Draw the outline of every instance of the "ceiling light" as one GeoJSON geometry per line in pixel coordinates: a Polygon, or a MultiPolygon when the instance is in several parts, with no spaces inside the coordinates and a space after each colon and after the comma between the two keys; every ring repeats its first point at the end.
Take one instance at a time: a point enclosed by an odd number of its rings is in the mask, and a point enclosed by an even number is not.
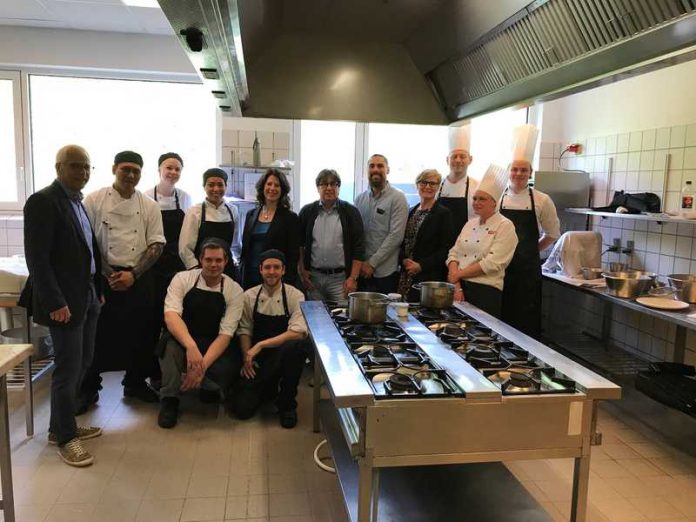
{"type": "Polygon", "coordinates": [[[226,95],[225,91],[221,91],[215,90],[211,93],[217,98],[225,98],[226,96],[226,95]]]}
{"type": "Polygon", "coordinates": [[[121,0],[124,5],[134,7],[157,8],[161,8],[157,0],[121,0]]]}
{"type": "Polygon", "coordinates": [[[203,75],[205,79],[219,79],[219,75],[216,69],[212,68],[201,68],[200,71],[202,75],[203,75]]]}

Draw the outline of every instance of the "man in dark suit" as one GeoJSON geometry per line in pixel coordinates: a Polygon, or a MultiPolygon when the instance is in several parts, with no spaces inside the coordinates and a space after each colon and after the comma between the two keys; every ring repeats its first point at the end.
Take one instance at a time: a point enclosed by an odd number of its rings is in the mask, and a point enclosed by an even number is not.
{"type": "Polygon", "coordinates": [[[91,169],[89,156],[83,148],[76,145],[66,145],[58,151],[55,164],[57,179],[49,186],[35,193],[27,200],[24,210],[25,255],[29,271],[29,278],[21,301],[31,306],[34,322],[48,326],[53,340],[55,363],[51,387],[51,409],[48,442],[58,445],[60,457],[68,464],[79,467],[90,465],[94,459],[83,446],[81,441],[101,435],[101,427],[78,427],[75,420],[76,398],[81,381],[93,358],[96,326],[100,308],[101,284],[101,257],[94,234],[81,200],[81,191],[89,180],[91,169]]]}

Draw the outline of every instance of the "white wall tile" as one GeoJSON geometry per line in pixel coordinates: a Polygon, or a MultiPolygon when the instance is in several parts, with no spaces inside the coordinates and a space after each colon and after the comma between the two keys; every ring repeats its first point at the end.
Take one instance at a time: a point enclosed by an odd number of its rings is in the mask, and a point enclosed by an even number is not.
{"type": "Polygon", "coordinates": [[[604,155],[606,152],[606,145],[607,141],[606,137],[597,137],[595,143],[595,154],[600,155],[604,155]]]}
{"type": "Polygon", "coordinates": [[[245,148],[252,148],[255,138],[255,132],[252,130],[239,130],[239,146],[245,148]]]}
{"type": "Polygon", "coordinates": [[[694,124],[687,126],[685,144],[686,147],[696,146],[696,124],[694,124]]]}
{"type": "MultiPolygon", "coordinates": [[[[273,148],[278,149],[289,149],[289,133],[283,132],[275,132],[273,136],[273,148]]],[[[551,152],[553,152],[553,148],[551,148],[551,152]]]]}
{"type": "Polygon", "coordinates": [[[675,255],[682,258],[691,258],[692,237],[686,236],[677,236],[675,248],[675,255]]]}
{"type": "Polygon", "coordinates": [[[686,223],[679,223],[678,226],[677,230],[677,234],[681,236],[685,236],[692,237],[694,232],[694,228],[692,224],[686,223]]]}
{"type": "Polygon", "coordinates": [[[539,170],[542,171],[553,171],[554,169],[554,162],[555,160],[551,158],[540,158],[539,163],[539,170]]]}
{"type": "Polygon", "coordinates": [[[23,229],[23,217],[21,216],[12,216],[7,218],[6,223],[7,228],[23,229]]]}
{"type": "Polygon", "coordinates": [[[634,224],[634,229],[636,230],[647,231],[648,227],[648,221],[636,220],[634,224]]]}
{"type": "Polygon", "coordinates": [[[657,130],[656,134],[656,138],[655,149],[665,149],[670,147],[670,136],[671,130],[668,126],[657,130]]]}
{"type": "Polygon", "coordinates": [[[628,172],[624,175],[626,176],[625,181],[625,191],[637,191],[639,183],[639,172],[628,172]]]}
{"type": "Polygon", "coordinates": [[[640,151],[642,143],[642,132],[637,131],[635,132],[631,132],[629,138],[629,151],[640,151]]]}
{"type": "MultiPolygon", "coordinates": [[[[260,149],[273,149],[274,137],[274,133],[271,131],[257,131],[257,136],[260,143],[260,149]]],[[[252,144],[253,146],[253,141],[252,144]]]]}
{"type": "Polygon", "coordinates": [[[643,171],[648,170],[653,170],[653,166],[655,154],[656,153],[652,150],[646,151],[641,152],[640,157],[640,166],[639,170],[643,171]]]}
{"type": "Polygon", "coordinates": [[[670,255],[659,255],[659,267],[657,272],[663,274],[668,274],[673,273],[674,257],[670,255]]]}
{"type": "Polygon", "coordinates": [[[663,223],[662,226],[662,232],[663,234],[667,234],[676,235],[677,233],[677,223],[663,223]]]}
{"type": "Polygon", "coordinates": [[[239,147],[239,131],[234,129],[224,129],[222,132],[222,143],[223,147],[239,147]]]}
{"type": "Polygon", "coordinates": [[[7,244],[10,246],[23,246],[24,242],[23,231],[22,229],[13,228],[9,228],[7,231],[7,244]]]}
{"type": "Polygon", "coordinates": [[[582,154],[588,156],[596,155],[595,154],[595,146],[596,138],[592,137],[594,138],[588,138],[586,141],[586,146],[584,150],[582,150],[582,154]]]}
{"type": "Polygon", "coordinates": [[[661,246],[661,235],[657,233],[653,232],[648,232],[647,236],[647,240],[646,249],[648,252],[655,253],[659,253],[661,246]]]}
{"type": "Polygon", "coordinates": [[[664,186],[664,173],[657,171],[652,173],[651,180],[650,191],[654,193],[661,194],[663,190],[664,186]]]}
{"type": "Polygon", "coordinates": [[[628,152],[629,148],[630,136],[628,133],[618,135],[617,140],[617,152],[621,153],[624,152],[628,152]]]}
{"type": "Polygon", "coordinates": [[[668,173],[668,177],[667,190],[670,191],[681,191],[682,187],[682,170],[674,170],[670,169],[668,173]]]}
{"type": "Polygon", "coordinates": [[[684,147],[686,134],[686,126],[682,125],[683,126],[675,126],[671,128],[670,144],[670,148],[684,147]]]}
{"type": "Polygon", "coordinates": [[[665,159],[668,153],[669,153],[668,149],[664,149],[660,150],[654,151],[653,162],[652,170],[663,170],[665,166],[665,159]]]}
{"type": "Polygon", "coordinates": [[[613,168],[615,172],[620,171],[625,171],[629,169],[627,169],[628,163],[628,153],[618,153],[614,158],[614,163],[613,168]]]}
{"type": "Polygon", "coordinates": [[[554,142],[540,142],[540,158],[554,158],[554,142]]]}
{"type": "Polygon", "coordinates": [[[661,235],[661,246],[659,251],[661,255],[671,256],[675,255],[676,242],[677,236],[666,234],[661,235]]]}
{"type": "Polygon", "coordinates": [[[617,152],[618,140],[618,136],[614,135],[611,135],[606,137],[605,151],[607,154],[613,154],[617,152]]]}
{"type": "Polygon", "coordinates": [[[684,152],[685,149],[681,148],[676,149],[670,149],[669,152],[670,155],[669,168],[678,170],[683,168],[684,152]]]}
{"type": "Polygon", "coordinates": [[[21,246],[11,246],[11,245],[7,247],[7,256],[22,255],[24,255],[24,248],[21,246]]]}
{"type": "Polygon", "coordinates": [[[627,170],[630,171],[639,170],[640,166],[640,159],[641,155],[640,152],[629,152],[628,157],[627,170]]]}
{"type": "Polygon", "coordinates": [[[639,173],[638,184],[637,190],[642,191],[649,191],[651,186],[652,172],[648,171],[644,171],[639,173]]]}
{"type": "Polygon", "coordinates": [[[684,149],[683,169],[696,169],[696,147],[689,147],[684,149]]]}
{"type": "Polygon", "coordinates": [[[643,131],[642,140],[641,150],[645,151],[648,150],[652,150],[655,148],[656,132],[655,128],[650,130],[643,131]]]}
{"type": "Polygon", "coordinates": [[[681,184],[680,191],[683,186],[687,180],[691,180],[692,182],[696,183],[696,170],[684,170],[682,174],[681,180],[681,184]]]}
{"type": "Polygon", "coordinates": [[[667,197],[665,202],[662,202],[662,209],[665,211],[672,211],[677,212],[680,208],[680,192],[677,191],[667,192],[667,197]]]}
{"type": "Polygon", "coordinates": [[[689,273],[690,265],[690,259],[677,257],[674,262],[673,273],[677,273],[681,274],[685,273],[689,273]]]}
{"type": "MultiPolygon", "coordinates": [[[[639,251],[645,251],[647,247],[647,233],[643,231],[635,231],[634,234],[635,249],[639,251]]],[[[691,251],[689,248],[689,257],[691,253],[691,251]]]]}

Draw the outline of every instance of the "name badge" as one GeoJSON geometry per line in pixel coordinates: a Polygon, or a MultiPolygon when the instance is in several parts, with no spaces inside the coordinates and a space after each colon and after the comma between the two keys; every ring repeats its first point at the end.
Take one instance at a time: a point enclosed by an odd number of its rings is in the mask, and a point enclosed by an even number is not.
{"type": "Polygon", "coordinates": [[[380,214],[381,215],[385,213],[385,210],[380,208],[377,208],[376,210],[377,214],[380,214]]]}

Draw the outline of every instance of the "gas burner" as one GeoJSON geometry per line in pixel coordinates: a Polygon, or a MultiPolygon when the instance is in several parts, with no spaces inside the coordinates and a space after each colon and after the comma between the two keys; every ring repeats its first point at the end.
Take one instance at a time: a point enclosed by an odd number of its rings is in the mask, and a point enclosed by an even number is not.
{"type": "Polygon", "coordinates": [[[384,386],[391,391],[405,391],[416,392],[420,391],[420,387],[414,378],[400,373],[393,373],[387,380],[384,386]]]}
{"type": "Polygon", "coordinates": [[[384,343],[388,344],[395,343],[400,343],[406,341],[406,335],[399,327],[392,323],[386,322],[379,325],[371,325],[348,323],[340,326],[341,334],[351,343],[384,343]]]}
{"type": "Polygon", "coordinates": [[[442,310],[436,309],[424,308],[420,308],[414,313],[418,318],[426,320],[436,320],[444,318],[444,314],[443,314],[442,310]]]}
{"type": "Polygon", "coordinates": [[[430,367],[416,368],[403,366],[389,371],[379,370],[367,371],[366,374],[378,398],[436,397],[461,396],[462,393],[456,384],[450,379],[445,370],[430,367]]]}
{"type": "Polygon", "coordinates": [[[422,365],[427,365],[429,362],[428,356],[412,343],[392,345],[382,344],[368,345],[370,344],[350,344],[351,348],[357,356],[358,361],[363,368],[372,368],[393,369],[402,365],[414,367],[416,371],[421,369],[422,365]]]}
{"type": "Polygon", "coordinates": [[[531,369],[512,366],[506,370],[499,371],[483,369],[482,373],[494,383],[500,387],[504,395],[552,394],[557,393],[576,393],[575,382],[551,368],[547,366],[541,369],[531,369]]]}

